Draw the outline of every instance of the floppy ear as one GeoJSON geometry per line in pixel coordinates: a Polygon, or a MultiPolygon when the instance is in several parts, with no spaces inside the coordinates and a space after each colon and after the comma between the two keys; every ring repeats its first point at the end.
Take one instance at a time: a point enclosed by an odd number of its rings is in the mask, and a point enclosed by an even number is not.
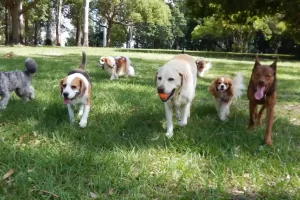
{"type": "Polygon", "coordinates": [[[85,93],[87,88],[86,87],[83,81],[80,79],[80,93],[82,97],[85,93]]]}
{"type": "Polygon", "coordinates": [[[276,57],[275,60],[269,67],[273,68],[273,69],[276,73],[277,63],[278,57],[276,57]]]}
{"type": "Polygon", "coordinates": [[[215,97],[217,97],[216,83],[217,79],[215,80],[211,83],[211,84],[208,89],[209,93],[215,97]]]}
{"type": "Polygon", "coordinates": [[[114,66],[114,62],[113,64],[112,59],[108,58],[106,58],[106,62],[112,69],[114,66]]]}
{"type": "Polygon", "coordinates": [[[60,95],[62,95],[63,91],[63,83],[64,79],[61,79],[60,82],[60,95]]]}
{"type": "Polygon", "coordinates": [[[154,80],[154,87],[156,87],[157,83],[157,76],[158,72],[156,72],[154,80]]]}
{"type": "Polygon", "coordinates": [[[181,77],[181,87],[185,88],[187,84],[187,83],[188,79],[187,81],[188,77],[184,74],[179,73],[179,74],[181,77]]]}

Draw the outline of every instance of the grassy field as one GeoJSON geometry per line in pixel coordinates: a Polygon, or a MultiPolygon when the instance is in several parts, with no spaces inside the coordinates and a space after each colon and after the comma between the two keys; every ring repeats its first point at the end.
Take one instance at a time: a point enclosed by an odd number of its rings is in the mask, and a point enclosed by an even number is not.
{"type": "MultiPolygon", "coordinates": [[[[92,106],[87,127],[83,130],[76,124],[69,124],[67,109],[59,95],[59,80],[80,63],[82,48],[34,48],[24,47],[12,48],[0,47],[0,71],[23,69],[26,56],[34,57],[39,65],[39,70],[32,82],[36,92],[36,99],[25,104],[14,94],[5,110],[0,112],[0,177],[4,176],[10,169],[15,170],[13,174],[0,182],[0,200],[58,199],[206,199],[300,199],[300,133],[300,90],[298,84],[300,80],[300,62],[278,62],[278,101],[276,105],[275,122],[273,128],[273,147],[261,146],[265,127],[256,128],[254,132],[247,132],[248,116],[248,103],[245,92],[241,99],[232,104],[230,120],[222,122],[218,119],[212,99],[207,90],[209,84],[217,75],[227,75],[232,76],[238,72],[244,74],[246,86],[253,66],[253,61],[245,61],[211,58],[213,66],[203,79],[198,79],[196,95],[191,108],[191,116],[186,127],[178,127],[174,119],[174,135],[172,139],[165,138],[166,124],[163,104],[159,99],[153,86],[153,79],[157,68],[173,56],[169,54],[149,54],[134,52],[125,52],[121,54],[131,57],[137,76],[132,78],[109,81],[109,75],[97,66],[100,55],[120,55],[115,49],[85,48],[88,58],[87,68],[93,83],[92,106]],[[13,58],[3,58],[2,55],[11,51],[15,52],[13,58]]],[[[271,63],[271,60],[262,60],[262,63],[271,63]]]]}

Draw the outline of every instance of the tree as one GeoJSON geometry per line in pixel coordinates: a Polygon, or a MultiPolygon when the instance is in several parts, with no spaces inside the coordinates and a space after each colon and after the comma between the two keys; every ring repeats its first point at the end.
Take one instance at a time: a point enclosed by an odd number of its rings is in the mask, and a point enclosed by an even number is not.
{"type": "Polygon", "coordinates": [[[21,0],[5,0],[5,6],[9,11],[9,12],[11,15],[12,33],[12,44],[20,44],[21,39],[20,36],[21,33],[20,28],[20,16],[27,13],[30,9],[34,8],[36,5],[40,0],[33,0],[26,4],[27,5],[23,7],[23,1],[21,0]]]}
{"type": "Polygon", "coordinates": [[[90,0],[85,0],[85,5],[84,20],[84,39],[83,46],[89,46],[88,36],[88,32],[89,22],[88,24],[89,20],[88,22],[89,16],[89,6],[90,0]]]}
{"type": "Polygon", "coordinates": [[[62,8],[62,0],[57,0],[57,9],[56,14],[57,12],[56,19],[56,44],[57,46],[61,46],[61,24],[62,8]]]}

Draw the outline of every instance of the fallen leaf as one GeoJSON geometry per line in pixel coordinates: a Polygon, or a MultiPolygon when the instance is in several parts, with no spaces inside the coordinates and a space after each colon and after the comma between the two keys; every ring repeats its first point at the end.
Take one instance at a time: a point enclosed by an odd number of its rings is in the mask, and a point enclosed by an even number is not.
{"type": "Polygon", "coordinates": [[[113,195],[115,192],[113,188],[110,188],[109,191],[109,195],[113,195]]]}
{"type": "Polygon", "coordinates": [[[95,193],[91,192],[90,193],[91,198],[96,199],[97,197],[97,195],[95,193]]]}
{"type": "Polygon", "coordinates": [[[2,180],[4,180],[8,178],[14,173],[14,169],[10,169],[3,177],[2,180]]]}

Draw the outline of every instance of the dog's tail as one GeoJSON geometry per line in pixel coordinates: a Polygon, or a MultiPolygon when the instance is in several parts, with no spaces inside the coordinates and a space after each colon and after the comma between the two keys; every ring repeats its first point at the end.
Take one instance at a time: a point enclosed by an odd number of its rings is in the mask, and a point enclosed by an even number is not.
{"type": "Polygon", "coordinates": [[[126,56],[122,56],[125,58],[126,62],[126,72],[128,73],[130,70],[131,63],[130,59],[126,56]]]}
{"type": "Polygon", "coordinates": [[[85,51],[82,51],[82,61],[79,67],[80,69],[85,70],[86,64],[86,55],[85,51]]]}
{"type": "Polygon", "coordinates": [[[233,91],[233,95],[236,99],[237,98],[241,97],[242,93],[242,90],[246,89],[245,88],[244,84],[243,83],[243,77],[241,73],[239,73],[233,78],[232,85],[233,91]]]}
{"type": "Polygon", "coordinates": [[[26,72],[30,75],[35,74],[37,71],[38,66],[34,59],[30,58],[27,58],[25,61],[25,69],[26,67],[25,72],[26,72]]]}

